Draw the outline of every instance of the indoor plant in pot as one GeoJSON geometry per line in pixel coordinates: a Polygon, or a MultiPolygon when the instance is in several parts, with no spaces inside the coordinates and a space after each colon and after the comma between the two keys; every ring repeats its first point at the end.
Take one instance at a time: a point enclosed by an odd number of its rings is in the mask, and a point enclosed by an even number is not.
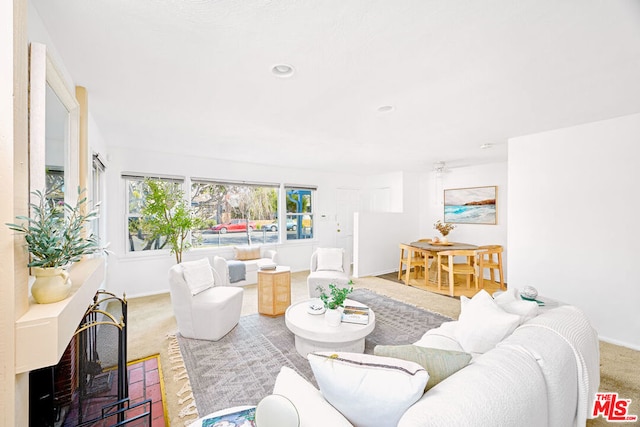
{"type": "Polygon", "coordinates": [[[80,260],[85,255],[106,251],[100,245],[96,236],[92,234],[85,236],[85,226],[87,222],[97,217],[98,213],[97,209],[86,212],[85,205],[87,200],[79,189],[77,205],[73,207],[66,203],[59,204],[50,199],[41,191],[36,191],[32,193],[37,199],[36,203],[29,204],[33,217],[17,216],[16,219],[26,221],[22,224],[6,223],[10,229],[24,234],[30,258],[28,266],[32,268],[32,273],[36,279],[30,291],[37,303],[51,303],[63,300],[69,295],[71,288],[71,282],[66,270],[71,264],[80,260]]]}
{"type": "Polygon", "coordinates": [[[202,221],[194,215],[193,211],[187,203],[183,192],[179,186],[171,182],[148,178],[144,181],[147,187],[146,202],[142,209],[141,227],[153,238],[165,238],[171,253],[175,255],[177,264],[182,262],[183,252],[189,249],[191,245],[188,238],[189,232],[202,226],[202,221]]]}
{"type": "MultiPolygon", "coordinates": [[[[329,292],[328,296],[321,287],[317,287],[321,290],[320,298],[326,308],[325,315],[325,321],[331,326],[340,326],[342,315],[342,310],[344,306],[344,303],[348,295],[353,291],[353,287],[348,287],[340,288],[331,282],[329,285],[329,292]]],[[[352,284],[351,280],[348,284],[352,284]]]]}

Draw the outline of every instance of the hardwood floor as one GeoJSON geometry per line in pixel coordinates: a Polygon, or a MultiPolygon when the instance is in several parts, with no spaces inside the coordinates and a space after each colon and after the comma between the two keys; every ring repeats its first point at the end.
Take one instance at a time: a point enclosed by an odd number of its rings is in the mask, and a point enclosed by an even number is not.
{"type": "MultiPolygon", "coordinates": [[[[449,296],[448,277],[443,277],[443,283],[440,290],[438,288],[436,274],[433,268],[430,269],[429,280],[425,282],[424,274],[419,273],[417,279],[413,270],[411,272],[409,282],[409,286],[439,294],[449,296]]],[[[476,290],[472,280],[468,289],[466,283],[466,278],[459,276],[455,276],[454,297],[458,298],[462,295],[471,297],[477,293],[480,289],[484,289],[490,294],[501,289],[499,284],[485,278],[476,290]]],[[[397,280],[398,272],[394,272],[379,276],[385,279],[394,281],[405,285],[404,278],[406,273],[403,270],[402,280],[397,280]]]]}

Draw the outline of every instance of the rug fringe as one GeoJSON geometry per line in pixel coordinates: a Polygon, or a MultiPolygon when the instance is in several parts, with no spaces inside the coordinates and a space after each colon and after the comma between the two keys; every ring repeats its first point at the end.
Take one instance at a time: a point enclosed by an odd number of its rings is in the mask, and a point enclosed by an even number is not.
{"type": "Polygon", "coordinates": [[[178,398],[178,404],[180,408],[178,415],[181,419],[188,417],[191,419],[185,420],[184,425],[187,426],[198,418],[198,412],[188,375],[180,349],[179,343],[175,334],[170,334],[166,337],[169,340],[168,349],[169,360],[171,364],[171,369],[174,373],[173,378],[175,382],[179,382],[184,381],[183,385],[176,394],[178,398]]]}

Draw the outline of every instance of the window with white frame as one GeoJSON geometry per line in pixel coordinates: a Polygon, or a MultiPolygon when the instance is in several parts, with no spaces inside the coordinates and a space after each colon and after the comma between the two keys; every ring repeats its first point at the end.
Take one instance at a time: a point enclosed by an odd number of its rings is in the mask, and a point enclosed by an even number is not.
{"type": "Polygon", "coordinates": [[[278,185],[267,183],[253,183],[209,180],[201,178],[193,178],[191,184],[191,206],[196,216],[200,218],[204,226],[198,230],[192,230],[192,244],[197,247],[222,246],[257,243],[276,243],[280,240],[277,220],[278,202],[278,185]]]}
{"type": "Polygon", "coordinates": [[[313,212],[314,200],[316,188],[308,186],[301,186],[285,184],[285,196],[287,231],[287,240],[305,239],[309,239],[313,238],[313,212]]]}
{"type": "Polygon", "coordinates": [[[147,195],[149,191],[148,185],[145,183],[145,179],[152,179],[169,183],[177,189],[181,189],[184,182],[184,178],[176,177],[155,177],[131,174],[123,174],[122,177],[125,183],[127,199],[126,219],[127,247],[127,252],[151,251],[155,250],[168,249],[166,236],[160,236],[154,235],[145,230],[143,218],[143,213],[147,195]]]}
{"type": "MultiPolygon", "coordinates": [[[[313,204],[316,188],[311,186],[285,185],[270,183],[254,183],[214,180],[202,178],[191,178],[186,198],[189,200],[192,211],[201,221],[200,227],[191,231],[191,242],[194,247],[211,247],[253,244],[273,244],[284,240],[288,241],[313,238],[313,204]],[[281,187],[286,198],[282,204],[279,199],[281,187]],[[282,207],[285,211],[280,215],[282,207]]],[[[186,179],[179,177],[154,177],[129,173],[122,173],[126,189],[126,220],[127,252],[136,252],[168,249],[166,236],[152,236],[145,228],[143,219],[146,196],[150,191],[144,179],[151,179],[168,182],[180,190],[186,179]]]]}
{"type": "Polygon", "coordinates": [[[98,241],[102,244],[104,244],[103,227],[103,214],[104,210],[103,199],[103,191],[105,167],[104,163],[101,159],[99,154],[93,154],[92,159],[91,201],[90,201],[92,209],[99,208],[99,215],[93,220],[91,225],[92,229],[92,234],[98,237],[98,241]]]}

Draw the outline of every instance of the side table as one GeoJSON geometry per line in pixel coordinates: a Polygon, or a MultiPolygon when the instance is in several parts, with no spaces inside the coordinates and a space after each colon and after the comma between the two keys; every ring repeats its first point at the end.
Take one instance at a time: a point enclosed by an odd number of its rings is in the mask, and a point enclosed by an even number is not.
{"type": "Polygon", "coordinates": [[[287,308],[291,303],[291,278],[290,267],[286,266],[279,266],[273,270],[258,270],[258,313],[271,316],[278,316],[284,314],[287,308]]]}

